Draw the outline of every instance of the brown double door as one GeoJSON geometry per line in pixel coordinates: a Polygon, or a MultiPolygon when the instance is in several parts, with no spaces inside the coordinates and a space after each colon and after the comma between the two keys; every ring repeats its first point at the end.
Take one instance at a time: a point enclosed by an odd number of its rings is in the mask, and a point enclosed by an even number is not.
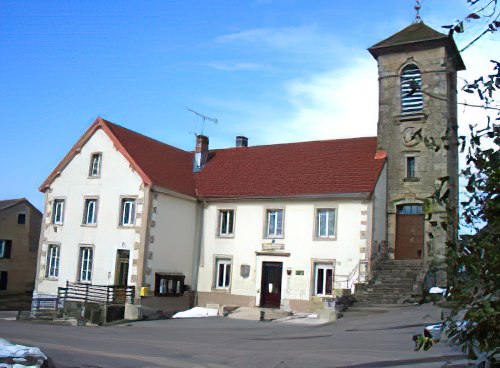
{"type": "Polygon", "coordinates": [[[263,262],[262,267],[261,292],[261,298],[260,305],[261,307],[276,308],[280,308],[281,296],[282,273],[283,265],[281,262],[263,262]]]}
{"type": "Polygon", "coordinates": [[[424,217],[422,205],[403,205],[397,207],[396,224],[396,233],[395,258],[400,260],[409,259],[418,259],[422,258],[423,247],[424,243],[424,217]]]}

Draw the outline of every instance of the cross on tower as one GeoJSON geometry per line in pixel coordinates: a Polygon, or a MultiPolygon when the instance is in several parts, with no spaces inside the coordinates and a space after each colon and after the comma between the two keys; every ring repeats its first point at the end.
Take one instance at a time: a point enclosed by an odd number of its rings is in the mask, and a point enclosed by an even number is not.
{"type": "Polygon", "coordinates": [[[418,23],[422,22],[422,20],[420,14],[421,5],[420,0],[416,0],[416,4],[415,4],[414,8],[416,12],[416,14],[415,18],[414,23],[418,23]]]}

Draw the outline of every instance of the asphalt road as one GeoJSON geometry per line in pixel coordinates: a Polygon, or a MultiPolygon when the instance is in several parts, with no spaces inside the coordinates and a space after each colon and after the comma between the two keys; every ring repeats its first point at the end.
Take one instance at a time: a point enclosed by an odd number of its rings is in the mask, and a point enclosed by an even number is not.
{"type": "Polygon", "coordinates": [[[103,327],[88,327],[64,326],[24,321],[0,321],[0,336],[20,344],[40,347],[53,361],[57,368],[82,367],[131,367],[205,367],[209,368],[250,367],[290,368],[295,367],[346,367],[355,368],[412,366],[419,367],[441,367],[449,360],[455,362],[463,356],[460,351],[440,343],[427,352],[413,352],[412,334],[421,333],[424,325],[439,321],[440,310],[430,305],[402,308],[371,308],[348,312],[345,317],[332,324],[309,326],[293,323],[247,321],[224,318],[214,318],[150,321],[103,327]]]}

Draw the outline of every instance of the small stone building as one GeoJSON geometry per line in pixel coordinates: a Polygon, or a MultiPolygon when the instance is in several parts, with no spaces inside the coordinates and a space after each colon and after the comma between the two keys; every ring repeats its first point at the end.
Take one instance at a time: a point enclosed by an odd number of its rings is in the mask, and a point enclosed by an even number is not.
{"type": "Polygon", "coordinates": [[[26,198],[0,200],[0,309],[29,309],[33,290],[37,259],[38,241],[40,234],[40,227],[42,215],[26,198]]]}

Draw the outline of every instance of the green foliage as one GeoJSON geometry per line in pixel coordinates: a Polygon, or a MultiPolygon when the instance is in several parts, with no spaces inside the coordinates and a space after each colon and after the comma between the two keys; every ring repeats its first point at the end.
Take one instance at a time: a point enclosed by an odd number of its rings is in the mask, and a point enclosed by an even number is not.
{"type": "Polygon", "coordinates": [[[477,230],[474,235],[464,236],[462,240],[449,249],[450,272],[449,276],[450,290],[448,298],[455,306],[449,325],[452,340],[465,346],[477,345],[481,351],[489,351],[500,346],[500,187],[500,125],[494,124],[478,131],[472,129],[467,157],[470,166],[464,171],[468,179],[466,189],[470,198],[462,203],[463,207],[462,219],[477,230]],[[458,319],[466,322],[460,323],[450,322],[458,319]]]}

